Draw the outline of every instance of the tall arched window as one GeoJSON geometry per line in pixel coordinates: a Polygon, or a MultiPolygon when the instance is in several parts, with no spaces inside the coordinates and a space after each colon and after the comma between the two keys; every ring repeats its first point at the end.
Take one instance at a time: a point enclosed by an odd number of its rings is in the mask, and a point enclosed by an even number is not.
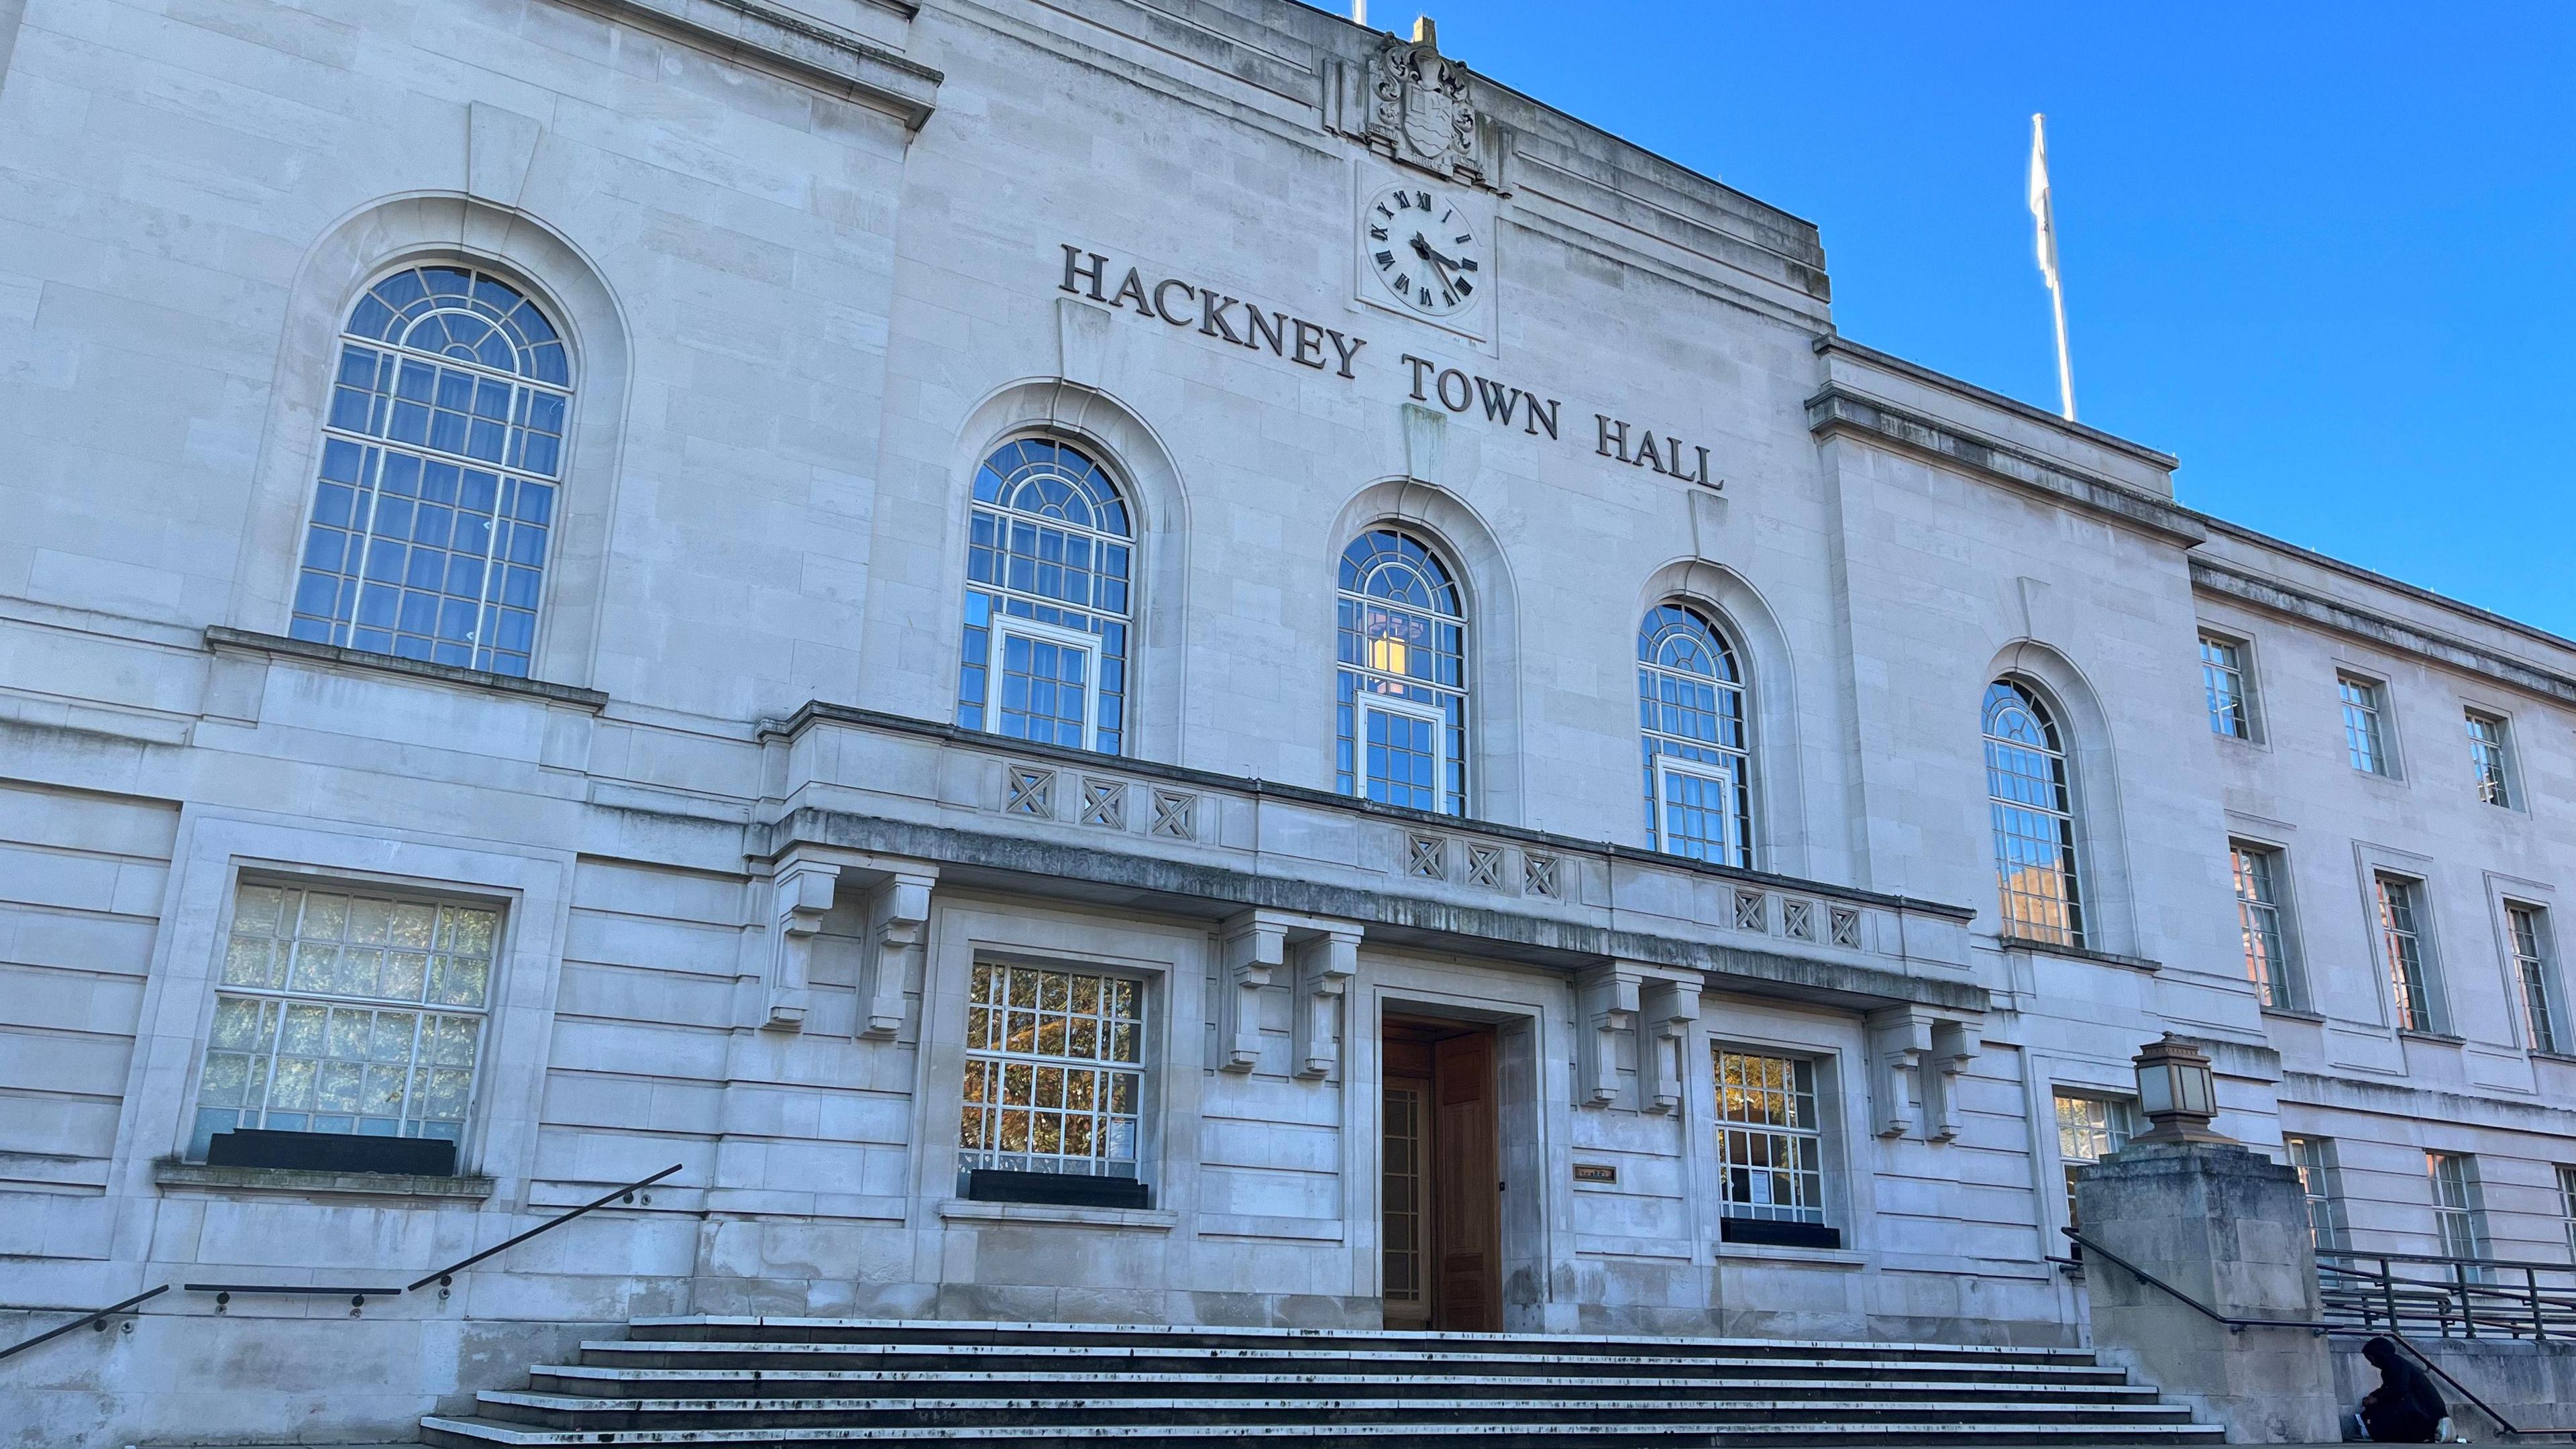
{"type": "Polygon", "coordinates": [[[524,677],[530,670],[571,396],[570,360],[558,330],[538,305],[506,281],[462,266],[409,267],[375,283],[357,303],[345,328],[323,437],[321,463],[289,632],[297,638],[524,677]]]}
{"type": "Polygon", "coordinates": [[[2074,808],[2064,744],[2050,707],[2035,690],[2009,678],[1992,683],[1985,694],[1983,731],[1994,845],[1999,874],[2004,933],[2045,942],[2081,946],[2084,940],[2074,808]]]}
{"type": "Polygon", "coordinates": [[[1452,573],[1432,550],[1406,533],[1377,528],[1350,542],[1338,565],[1337,784],[1343,794],[1430,811],[1466,814],[1464,617],[1452,573]]]}
{"type": "Polygon", "coordinates": [[[1686,605],[1670,602],[1647,612],[1638,635],[1640,721],[1643,737],[1643,780],[1649,844],[1670,853],[1737,866],[1752,866],[1752,813],[1744,683],[1735,652],[1712,621],[1686,605]]]}
{"type": "Polygon", "coordinates": [[[1075,446],[1043,438],[1025,438],[1001,445],[979,468],[974,483],[957,722],[963,727],[1110,754],[1121,753],[1125,732],[1133,550],[1129,510],[1105,470],[1075,446]]]}

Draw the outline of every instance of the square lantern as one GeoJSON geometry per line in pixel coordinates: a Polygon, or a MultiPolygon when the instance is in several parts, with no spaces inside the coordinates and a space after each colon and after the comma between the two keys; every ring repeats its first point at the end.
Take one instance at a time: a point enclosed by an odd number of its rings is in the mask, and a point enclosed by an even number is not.
{"type": "Polygon", "coordinates": [[[2214,1072],[2210,1058],[2196,1047],[2171,1032],[2149,1044],[2133,1059],[2142,1111],[2153,1125],[2133,1141],[2137,1143],[2176,1142],[2228,1143],[2232,1140],[2209,1129],[2217,1111],[2214,1072]]]}

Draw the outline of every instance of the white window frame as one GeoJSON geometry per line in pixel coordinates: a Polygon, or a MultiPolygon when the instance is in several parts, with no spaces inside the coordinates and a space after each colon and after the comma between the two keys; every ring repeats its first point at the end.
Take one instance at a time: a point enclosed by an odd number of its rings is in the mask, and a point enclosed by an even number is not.
{"type": "MultiPolygon", "coordinates": [[[[1657,841],[1663,852],[1678,855],[1667,827],[1667,809],[1671,796],[1668,781],[1672,774],[1683,774],[1715,783],[1730,792],[1749,788],[1747,782],[1729,777],[1727,766],[1659,752],[1655,761],[1657,841]]],[[[1727,863],[1735,857],[1728,850],[1739,851],[1744,859],[1751,860],[1750,840],[1722,841],[1717,863],[1727,863]]],[[[1742,828],[1744,823],[1729,800],[1719,811],[1730,834],[1742,828]]],[[[1742,757],[1731,757],[1737,768],[1741,768],[1742,757]]]]}
{"type": "Polygon", "coordinates": [[[1711,1113],[1718,1216],[1839,1227],[1836,1143],[1833,1128],[1831,1060],[1797,1047],[1713,1039],[1708,1044],[1714,1109],[1711,1113]],[[1811,1143],[1815,1168],[1815,1198],[1811,1204],[1737,1203],[1729,1194],[1732,1169],[1725,1139],[1730,1130],[1811,1143]],[[1722,1065],[1727,1056],[1782,1061],[1792,1067],[1790,1094],[1795,1100],[1795,1071],[1802,1066],[1808,1073],[1812,1126],[1784,1127],[1726,1116],[1722,1065]]]}
{"type": "Polygon", "coordinates": [[[996,609],[987,630],[985,733],[1011,738],[1001,730],[1003,663],[1006,635],[1077,650],[1086,656],[1086,671],[1080,730],[1082,743],[1076,748],[1092,750],[1099,702],[1102,653],[1100,637],[1090,631],[1013,616],[996,609]]]}
{"type": "MultiPolygon", "coordinates": [[[[1078,1157],[1065,1151],[1040,1152],[1033,1146],[1015,1155],[1002,1146],[976,1147],[963,1142],[963,1114],[979,1109],[990,1114],[1015,1110],[1005,1099],[967,1099],[961,1091],[958,1149],[961,1170],[981,1166],[1015,1166],[998,1158],[1019,1157],[1015,1170],[1078,1176],[1140,1180],[1146,1168],[1145,1131],[1149,1118],[1147,1103],[1157,1043],[1152,1038],[1151,980],[1086,962],[1041,962],[1005,955],[978,955],[970,962],[965,1031],[961,1036],[967,1074],[975,1074],[979,1063],[995,1063],[1005,1075],[1011,1065],[1027,1066],[1033,1073],[1054,1068],[1129,1076],[1134,1082],[1127,1154],[1122,1157],[1100,1150],[1078,1157]],[[1128,1061],[1097,1054],[1089,1058],[982,1046],[972,1038],[974,1011],[991,1008],[972,994],[972,972],[980,968],[1004,973],[1005,1000],[1009,972],[1049,973],[1098,981],[1105,990],[1113,981],[1133,988],[1136,1014],[1127,1019],[1134,1031],[1134,1058],[1128,1061]],[[1074,1163],[1089,1164],[1089,1171],[1075,1171],[1074,1163]],[[978,1164],[978,1156],[998,1160],[978,1164]]],[[[1068,1113],[1070,1108],[1036,1106],[1033,1101],[1018,1111],[1068,1113]]],[[[1108,1022],[1104,1007],[1095,1007],[1093,1019],[1108,1022]]],[[[1103,1108],[1090,1113],[1097,1120],[1112,1116],[1103,1108]]],[[[988,1136],[998,1143],[998,1130],[988,1136]]]]}
{"type": "MultiPolygon", "coordinates": [[[[2257,694],[2252,642],[2249,638],[2204,625],[2197,631],[2196,654],[2200,646],[2215,644],[2233,651],[2236,657],[2235,676],[2237,701],[2245,728],[2242,734],[2217,729],[2213,719],[2211,732],[2214,736],[2247,744],[2263,744],[2264,730],[2257,694]]],[[[2208,719],[2208,672],[2213,667],[2203,654],[2200,658],[2204,691],[2204,716],[2208,719]]]]}
{"type": "MultiPolygon", "coordinates": [[[[2275,962],[2276,978],[2270,983],[2272,1000],[2261,1004],[2265,1011],[2305,1012],[2309,1009],[2301,955],[2293,915],[2288,851],[2279,845],[2233,834],[2229,838],[2232,894],[2237,903],[2241,939],[2250,905],[2261,904],[2270,910],[2280,952],[2275,962]],[[2273,898],[2269,903],[2253,903],[2235,889],[2235,857],[2241,853],[2267,858],[2273,898]]],[[[2251,982],[2251,958],[2247,957],[2249,984],[2260,984],[2251,982]]]]}
{"type": "Polygon", "coordinates": [[[2347,1251],[2351,1236],[2341,1180],[2339,1158],[2335,1141],[2329,1137],[2304,1133],[2285,1134],[2284,1153],[2287,1164],[2299,1174],[2315,1248],[2321,1251],[2347,1251]],[[2308,1149],[2307,1160],[2303,1160],[2301,1147],[2308,1149]]]}
{"type": "Polygon", "coordinates": [[[2081,1228],[2076,1211],[2074,1173],[2081,1167],[2091,1165],[2123,1149],[2138,1134],[2136,1099],[2081,1083],[2053,1083],[2050,1088],[2048,1125],[2052,1147],[2058,1160],[2063,1209],[2062,1220],[2067,1226],[2081,1228]],[[2098,1103],[2107,1108],[2102,1128],[2113,1140],[2107,1152],[2085,1157],[2070,1155],[2065,1147],[2065,1128],[2058,1111],[2058,1103],[2064,1099],[2098,1103]]]}
{"type": "Polygon", "coordinates": [[[2384,677],[2341,666],[2336,671],[2338,722],[2346,748],[2346,763],[2358,774],[2395,781],[2403,778],[2389,686],[2384,677]],[[2368,692],[2367,712],[2372,726],[2369,732],[2375,749],[2375,767],[2366,767],[2353,761],[2351,710],[2356,707],[2342,696],[2346,685],[2358,686],[2368,692]]]}
{"type": "Polygon", "coordinates": [[[2473,789],[2482,803],[2510,810],[2520,810],[2522,802],[2514,759],[2512,725],[2504,713],[2471,705],[2463,705],[2463,728],[2469,739],[2473,789]],[[2493,746],[2495,771],[2492,788],[2484,770],[2478,764],[2478,753],[2484,742],[2474,732],[2479,724],[2490,726],[2494,735],[2493,746]]]}
{"type": "Polygon", "coordinates": [[[2427,876],[2371,861],[2366,887],[2370,929],[2388,996],[2390,1026],[2400,1032],[2437,1036],[2450,1034],[2450,1020],[2431,915],[2431,883],[2427,876]],[[2404,1020],[2409,1011],[2400,974],[2400,962],[2386,917],[2384,900],[2390,884],[2406,889],[2412,917],[2411,931],[2425,1007],[2411,1025],[2404,1020]]]}
{"type": "MultiPolygon", "coordinates": [[[[2432,1195],[2436,1238],[2442,1256],[2484,1259],[2492,1256],[2492,1239],[2483,1196],[2482,1170],[2474,1153],[2426,1150],[2427,1181],[2432,1195]],[[2459,1202],[2447,1201],[2443,1167],[2456,1164],[2459,1202]],[[2457,1241],[2454,1224],[2471,1239],[2466,1245],[2457,1241]],[[2470,1253],[2454,1251],[2463,1245],[2474,1249],[2470,1253]]],[[[2486,1281],[2486,1274],[2472,1270],[2473,1281],[2486,1281]]]]}
{"type": "MultiPolygon", "coordinates": [[[[1434,803],[1431,813],[1451,814],[1453,803],[1448,784],[1452,764],[1447,713],[1441,705],[1372,691],[1364,687],[1354,690],[1354,751],[1353,780],[1359,799],[1373,799],[1366,757],[1368,746],[1368,712],[1376,711],[1429,724],[1435,742],[1434,803]]],[[[1361,674],[1362,685],[1372,676],[1361,674]]]]}
{"type": "Polygon", "coordinates": [[[2559,1195],[2563,1225],[2569,1248],[2571,1263],[2576,1263],[2576,1165],[2556,1164],[2554,1168],[2559,1195]]]}
{"type": "Polygon", "coordinates": [[[2551,1055],[2576,1055],[2576,1041],[2572,1041],[2559,967],[2559,953],[2550,909],[2541,903],[2510,895],[2502,898],[2506,951],[2511,963],[2511,986],[2522,1001],[2531,1050],[2551,1055]],[[2532,928],[2533,952],[2526,954],[2514,923],[2517,914],[2528,917],[2532,928]],[[2544,1023],[2548,1027],[2549,1043],[2542,1042],[2544,1023]],[[2535,986],[2540,1000],[2532,1000],[2535,986]]]}

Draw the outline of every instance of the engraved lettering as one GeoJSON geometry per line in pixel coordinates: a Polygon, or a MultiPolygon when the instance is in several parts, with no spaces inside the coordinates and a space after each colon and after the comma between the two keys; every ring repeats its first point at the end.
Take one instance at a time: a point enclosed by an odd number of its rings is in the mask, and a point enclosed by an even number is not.
{"type": "Polygon", "coordinates": [[[1366,345],[1365,340],[1355,336],[1347,338],[1338,331],[1327,329],[1326,334],[1333,344],[1338,355],[1338,374],[1345,379],[1353,378],[1352,362],[1360,349],[1366,345]]]}
{"type": "Polygon", "coordinates": [[[1201,315],[1200,331],[1202,335],[1222,337],[1227,342],[1242,344],[1244,339],[1236,334],[1224,316],[1226,309],[1240,305],[1239,300],[1228,296],[1223,297],[1214,289],[1202,288],[1200,293],[1201,315]]]}
{"type": "Polygon", "coordinates": [[[1418,402],[1427,400],[1424,384],[1425,376],[1437,367],[1437,363],[1405,353],[1400,360],[1412,367],[1411,399],[1418,402]]]}
{"type": "Polygon", "coordinates": [[[1081,265],[1085,254],[1069,243],[1062,246],[1065,254],[1064,279],[1060,290],[1079,295],[1083,294],[1076,284],[1078,280],[1087,278],[1089,284],[1088,295],[1094,301],[1105,300],[1101,288],[1103,271],[1109,259],[1099,254],[1088,254],[1089,266],[1081,265]]]}
{"type": "Polygon", "coordinates": [[[1454,369],[1445,369],[1440,372],[1436,380],[1436,386],[1440,401],[1445,408],[1454,413],[1464,412],[1473,403],[1473,392],[1468,376],[1461,371],[1454,369]],[[1457,401],[1450,401],[1452,380],[1456,383],[1457,401]]]}
{"type": "Polygon", "coordinates": [[[1294,337],[1292,361],[1320,370],[1327,367],[1322,351],[1325,330],[1319,325],[1301,318],[1293,319],[1294,337]]]}
{"type": "Polygon", "coordinates": [[[1111,306],[1123,306],[1129,297],[1133,296],[1137,310],[1149,317],[1158,316],[1148,298],[1138,270],[1131,267],[1111,301],[1111,306]]]}

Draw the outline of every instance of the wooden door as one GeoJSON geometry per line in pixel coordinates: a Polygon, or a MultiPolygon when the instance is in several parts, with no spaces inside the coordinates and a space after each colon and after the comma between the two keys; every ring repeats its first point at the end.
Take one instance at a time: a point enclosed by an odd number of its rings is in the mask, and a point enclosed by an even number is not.
{"type": "Polygon", "coordinates": [[[1431,1208],[1438,1230],[1433,1234],[1438,1264],[1434,1308],[1435,1327],[1471,1331],[1500,1330],[1500,1253],[1498,1157],[1494,1038],[1490,1032],[1479,1031],[1434,1042],[1432,1164],[1431,1208]]]}

